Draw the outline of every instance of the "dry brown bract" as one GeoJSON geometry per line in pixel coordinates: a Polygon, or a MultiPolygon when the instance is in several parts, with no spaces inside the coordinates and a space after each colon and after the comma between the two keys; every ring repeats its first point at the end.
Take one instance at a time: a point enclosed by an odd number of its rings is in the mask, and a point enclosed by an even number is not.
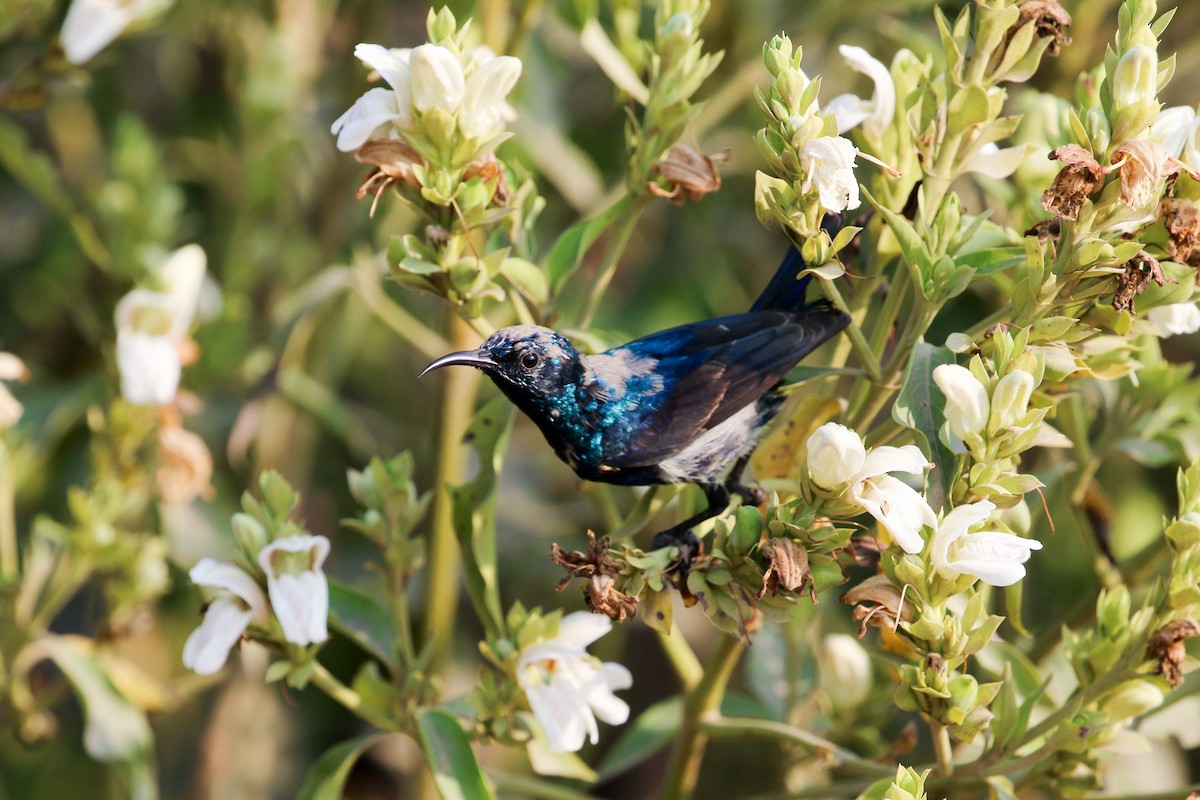
{"type": "Polygon", "coordinates": [[[378,200],[387,189],[401,183],[417,190],[421,187],[413,168],[427,166],[425,160],[410,146],[404,142],[394,139],[370,139],[358,148],[355,154],[356,161],[375,167],[368,173],[364,182],[356,192],[356,199],[361,199],[368,194],[374,195],[370,214],[373,216],[378,200]]]}
{"type": "Polygon", "coordinates": [[[676,144],[670,148],[666,157],[658,161],[653,168],[653,173],[660,176],[668,182],[668,189],[650,180],[646,185],[651,194],[668,199],[679,205],[688,200],[695,201],[705,194],[717,191],[720,187],[721,181],[716,165],[718,161],[727,161],[730,154],[728,150],[710,156],[703,154],[688,146],[676,144]]]}
{"type": "Polygon", "coordinates": [[[1113,150],[1111,165],[1105,172],[1119,170],[1121,189],[1120,196],[1121,202],[1131,209],[1142,209],[1154,199],[1164,180],[1175,177],[1182,170],[1186,171],[1195,179],[1200,180],[1200,175],[1172,156],[1157,142],[1139,139],[1125,141],[1113,150]]]}
{"type": "Polygon", "coordinates": [[[759,600],[769,592],[774,596],[782,592],[792,594],[803,592],[806,585],[811,599],[814,604],[818,602],[809,565],[808,553],[800,543],[788,538],[772,538],[763,543],[761,550],[767,561],[767,567],[762,579],[762,585],[756,596],[759,600]]]}
{"type": "Polygon", "coordinates": [[[907,622],[915,618],[915,610],[911,603],[903,598],[902,590],[883,575],[876,575],[865,580],[841,596],[841,602],[855,606],[852,615],[855,620],[861,622],[859,637],[865,636],[868,624],[887,629],[895,629],[899,620],[907,622]]]}
{"type": "Polygon", "coordinates": [[[1193,619],[1179,619],[1168,623],[1161,628],[1151,637],[1147,650],[1148,656],[1159,662],[1157,672],[1161,674],[1172,688],[1177,688],[1183,681],[1183,664],[1186,657],[1185,639],[1200,635],[1200,626],[1193,619]]]}
{"type": "Polygon", "coordinates": [[[1172,260],[1195,267],[1200,266],[1200,214],[1194,204],[1187,199],[1165,198],[1160,205],[1160,214],[1168,234],[1167,251],[1172,260]]]}
{"type": "Polygon", "coordinates": [[[159,464],[156,476],[156,481],[160,496],[164,502],[173,504],[188,503],[198,496],[211,497],[214,491],[211,484],[213,465],[211,453],[201,437],[180,427],[167,425],[160,429],[158,445],[159,453],[159,464]]]}
{"type": "Polygon", "coordinates": [[[1084,200],[1096,191],[1103,182],[1104,173],[1099,164],[1088,150],[1078,145],[1072,144],[1058,147],[1048,155],[1049,159],[1063,162],[1065,166],[1055,178],[1050,188],[1042,194],[1042,205],[1046,211],[1069,220],[1076,220],[1084,200]]]}
{"type": "Polygon", "coordinates": [[[565,552],[556,544],[552,544],[551,558],[554,563],[564,568],[568,574],[557,586],[557,591],[563,591],[575,577],[587,580],[584,592],[589,611],[593,613],[604,613],[616,622],[636,616],[638,599],[615,589],[615,578],[621,574],[622,564],[608,555],[610,539],[604,536],[597,540],[593,532],[588,530],[588,552],[565,552]]]}
{"type": "Polygon", "coordinates": [[[494,154],[489,152],[469,163],[463,174],[463,182],[479,176],[485,182],[496,182],[491,205],[502,208],[506,208],[511,198],[511,193],[509,189],[503,164],[496,158],[494,154]]]}
{"type": "Polygon", "coordinates": [[[1008,32],[1008,39],[1014,36],[1016,31],[1032,20],[1036,26],[1036,37],[1040,39],[1047,38],[1053,39],[1047,48],[1047,53],[1052,56],[1058,56],[1062,46],[1070,45],[1072,40],[1066,35],[1065,30],[1072,22],[1070,15],[1057,0],[1028,0],[1019,6],[1019,19],[1008,32]]]}
{"type": "Polygon", "coordinates": [[[1117,278],[1117,287],[1112,300],[1112,306],[1116,311],[1127,310],[1135,316],[1134,298],[1142,293],[1153,279],[1160,287],[1170,283],[1179,283],[1175,279],[1167,278],[1158,260],[1144,251],[1139,251],[1123,265],[1124,272],[1117,278]]]}

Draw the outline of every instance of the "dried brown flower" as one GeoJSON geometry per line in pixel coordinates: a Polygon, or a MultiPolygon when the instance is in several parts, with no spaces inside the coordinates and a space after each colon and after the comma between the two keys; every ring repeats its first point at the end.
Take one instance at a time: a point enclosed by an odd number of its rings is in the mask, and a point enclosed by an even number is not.
{"type": "Polygon", "coordinates": [[[855,606],[852,615],[855,620],[861,622],[859,633],[860,638],[865,635],[868,624],[887,629],[894,629],[900,621],[910,622],[915,616],[915,610],[910,601],[904,599],[902,590],[883,574],[868,578],[842,595],[840,599],[843,603],[855,606]]]}
{"type": "Polygon", "coordinates": [[[156,476],[157,487],[162,500],[167,503],[188,503],[198,496],[209,499],[214,493],[211,483],[213,464],[211,453],[201,437],[178,426],[166,425],[160,429],[158,442],[159,464],[156,476]]]}
{"type": "Polygon", "coordinates": [[[622,570],[622,564],[608,555],[610,539],[606,537],[596,538],[594,532],[588,530],[588,552],[565,552],[556,544],[552,544],[551,560],[569,573],[557,586],[557,591],[562,591],[576,578],[584,578],[587,582],[584,588],[585,598],[590,612],[605,614],[615,621],[621,621],[636,616],[638,599],[615,589],[615,580],[622,570]]]}
{"type": "Polygon", "coordinates": [[[375,167],[368,173],[364,182],[356,192],[356,198],[361,199],[368,194],[374,195],[370,214],[373,216],[378,200],[387,189],[398,184],[404,184],[415,189],[420,189],[420,183],[413,168],[427,166],[426,162],[408,143],[395,139],[370,139],[358,148],[355,154],[356,161],[375,167]]]}
{"type": "Polygon", "coordinates": [[[807,587],[810,598],[815,605],[818,601],[809,565],[808,553],[800,543],[791,538],[770,538],[760,547],[768,565],[762,579],[762,585],[756,596],[759,600],[769,592],[773,595],[784,593],[801,593],[807,587]]]}
{"type": "Polygon", "coordinates": [[[486,182],[496,181],[496,185],[492,200],[492,204],[497,207],[503,208],[507,207],[511,197],[503,164],[498,160],[494,154],[489,152],[469,163],[464,171],[462,179],[466,181],[479,176],[486,182]]]}
{"type": "Polygon", "coordinates": [[[689,146],[676,144],[669,149],[667,156],[654,165],[652,173],[662,177],[669,185],[665,188],[654,181],[647,182],[647,188],[653,195],[671,200],[677,204],[697,200],[705,194],[717,191],[722,183],[715,163],[728,160],[730,153],[726,150],[710,156],[699,152],[689,146]]]}
{"type": "Polygon", "coordinates": [[[1178,198],[1165,198],[1160,205],[1160,214],[1168,234],[1167,251],[1172,260],[1195,267],[1200,267],[1200,213],[1191,201],[1178,198]]]}
{"type": "Polygon", "coordinates": [[[1157,672],[1161,674],[1172,688],[1177,688],[1183,681],[1183,665],[1186,655],[1184,643],[1186,639],[1200,635],[1200,624],[1191,619],[1179,619],[1166,624],[1153,634],[1148,645],[1147,652],[1149,657],[1159,662],[1157,672]]]}
{"type": "Polygon", "coordinates": [[[1195,179],[1200,180],[1200,175],[1178,159],[1170,155],[1161,144],[1148,140],[1136,139],[1123,142],[1113,150],[1111,167],[1106,168],[1104,172],[1118,171],[1121,185],[1120,199],[1123,204],[1132,209],[1141,209],[1151,202],[1160,188],[1160,182],[1173,178],[1181,171],[1186,171],[1195,179]]]}
{"type": "Polygon", "coordinates": [[[1166,276],[1158,260],[1144,251],[1138,251],[1131,259],[1122,265],[1124,271],[1117,279],[1117,287],[1112,300],[1112,306],[1116,311],[1127,310],[1135,316],[1134,298],[1142,293],[1152,280],[1160,286],[1179,282],[1166,276]]]}
{"type": "Polygon", "coordinates": [[[1058,56],[1062,46],[1070,45],[1072,40],[1066,35],[1065,30],[1072,22],[1070,15],[1057,0],[1028,0],[1019,6],[1019,19],[1008,32],[1009,39],[1024,25],[1032,21],[1036,26],[1036,38],[1049,38],[1053,40],[1047,48],[1047,53],[1052,56],[1058,56]]]}
{"type": "Polygon", "coordinates": [[[862,567],[873,568],[877,567],[881,556],[880,541],[872,535],[855,536],[850,539],[848,549],[856,564],[862,567]]]}
{"type": "Polygon", "coordinates": [[[1055,178],[1050,188],[1042,194],[1042,205],[1046,211],[1069,220],[1076,220],[1084,200],[1098,189],[1103,182],[1103,170],[1090,152],[1079,145],[1069,144],[1057,148],[1049,154],[1048,159],[1062,161],[1065,166],[1055,178]]]}

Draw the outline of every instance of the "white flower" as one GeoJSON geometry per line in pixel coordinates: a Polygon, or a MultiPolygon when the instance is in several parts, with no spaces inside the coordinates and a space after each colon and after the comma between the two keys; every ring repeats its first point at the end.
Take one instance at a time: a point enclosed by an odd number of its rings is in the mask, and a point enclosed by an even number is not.
{"type": "Polygon", "coordinates": [[[1173,335],[1193,333],[1200,329],[1200,308],[1194,303],[1178,303],[1153,308],[1147,312],[1147,317],[1158,329],[1163,338],[1173,335]]]}
{"type": "Polygon", "coordinates": [[[1025,163],[1033,152],[1044,149],[1041,145],[1031,142],[1001,149],[993,142],[988,142],[981,147],[967,162],[963,167],[963,172],[973,172],[995,179],[1000,180],[1008,177],[1025,163]]]}
{"type": "Polygon", "coordinates": [[[860,47],[841,45],[838,50],[848,66],[870,78],[874,84],[874,93],[869,101],[848,93],[838,96],[829,102],[825,108],[826,113],[833,114],[838,124],[838,133],[843,134],[861,124],[868,135],[877,138],[881,136],[893,120],[896,104],[896,89],[888,68],[860,47]]]}
{"type": "Polygon", "coordinates": [[[506,122],[515,118],[515,113],[505,99],[514,87],[521,74],[522,64],[518,58],[507,56],[495,56],[485,48],[480,48],[476,53],[477,69],[467,80],[459,117],[459,127],[468,138],[485,139],[493,137],[503,129],[506,122]]]}
{"type": "Polygon", "coordinates": [[[302,646],[327,640],[328,583],[321,568],[330,550],[330,543],[327,537],[299,534],[275,540],[260,551],[258,561],[267,576],[269,594],[273,610],[281,625],[285,638],[291,642],[302,646]]]}
{"type": "Polygon", "coordinates": [[[920,553],[925,544],[920,532],[924,525],[935,526],[936,517],[923,496],[914,489],[888,473],[901,472],[920,474],[930,465],[916,445],[876,447],[867,453],[857,433],[836,423],[825,423],[809,439],[810,476],[812,472],[812,452],[819,452],[817,484],[847,475],[846,479],[822,489],[845,483],[851,500],[870,514],[887,529],[896,542],[908,553],[920,553]],[[838,452],[843,460],[841,466],[836,466],[834,456],[838,452]]]}
{"type": "Polygon", "coordinates": [[[1162,110],[1150,127],[1149,138],[1158,143],[1173,157],[1179,158],[1193,167],[1196,167],[1194,147],[1195,134],[1200,125],[1195,109],[1185,106],[1177,106],[1162,110]]]}
{"type": "Polygon", "coordinates": [[[198,244],[190,244],[173,251],[155,271],[164,293],[171,298],[175,308],[175,315],[173,319],[174,331],[181,339],[187,333],[196,317],[205,283],[207,263],[205,251],[198,244]]]}
{"type": "Polygon", "coordinates": [[[1111,88],[1114,107],[1118,109],[1124,108],[1139,102],[1155,102],[1157,93],[1158,69],[1158,58],[1155,49],[1147,45],[1136,45],[1122,55],[1113,72],[1111,88]]]}
{"type": "Polygon", "coordinates": [[[850,709],[857,707],[865,700],[870,691],[872,683],[872,669],[870,657],[855,637],[845,634],[831,634],[824,637],[817,653],[820,687],[826,694],[835,708],[850,709]]]}
{"type": "Polygon", "coordinates": [[[81,64],[91,59],[134,22],[152,15],[166,4],[160,0],[74,0],[67,13],[60,35],[60,39],[67,59],[74,64],[81,64]]]}
{"type": "Polygon", "coordinates": [[[613,694],[614,690],[627,688],[632,685],[632,677],[628,669],[616,663],[602,663],[586,653],[586,647],[611,630],[611,621],[606,617],[585,612],[575,612],[562,618],[557,637],[527,647],[520,655],[517,666],[517,677],[535,716],[545,732],[550,747],[555,753],[578,751],[587,739],[596,744],[599,737],[597,718],[609,724],[623,724],[629,717],[629,706],[613,694]]]}
{"type": "Polygon", "coordinates": [[[834,137],[824,136],[805,142],[800,151],[801,167],[806,174],[802,190],[806,193],[816,187],[821,206],[828,211],[836,212],[855,209],[860,205],[859,186],[853,172],[858,151],[849,140],[840,136],[834,137]]]}
{"type": "Polygon", "coordinates": [[[458,58],[446,48],[432,44],[425,44],[413,49],[409,62],[412,76],[412,100],[414,108],[423,113],[434,107],[450,113],[455,113],[462,100],[465,89],[464,73],[458,58]]]}
{"type": "Polygon", "coordinates": [[[354,151],[370,138],[392,138],[396,130],[406,128],[411,123],[411,75],[409,65],[411,51],[407,49],[389,49],[377,44],[359,43],[354,50],[356,57],[376,70],[391,89],[379,87],[370,89],[357,100],[354,105],[333,123],[330,131],[337,136],[337,148],[347,152],[354,151]],[[386,127],[386,132],[379,131],[386,127]]]}
{"type": "Polygon", "coordinates": [[[17,424],[23,413],[24,407],[10,392],[3,382],[7,381],[24,380],[28,377],[28,372],[23,362],[17,356],[4,352],[0,352],[0,431],[6,430],[17,424]]]}
{"type": "Polygon", "coordinates": [[[117,362],[121,380],[121,393],[126,400],[137,405],[164,405],[170,403],[176,395],[182,372],[178,340],[168,336],[147,334],[132,330],[118,330],[117,345],[117,362]]]}
{"type": "Polygon", "coordinates": [[[972,434],[981,434],[987,426],[989,410],[988,390],[969,369],[958,365],[947,364],[936,367],[933,371],[933,380],[946,399],[944,415],[951,432],[963,441],[972,434]]]}
{"type": "Polygon", "coordinates": [[[188,574],[195,585],[219,590],[217,597],[208,604],[202,623],[189,637],[184,645],[182,657],[184,665],[202,675],[214,674],[223,667],[231,650],[251,622],[261,624],[267,621],[267,603],[261,589],[251,576],[236,566],[205,557],[188,574]]]}
{"type": "Polygon", "coordinates": [[[963,574],[969,574],[993,586],[1002,587],[1011,585],[1022,579],[1027,573],[1023,565],[1029,558],[1032,550],[1042,549],[1041,543],[1035,540],[995,531],[967,532],[970,528],[986,520],[995,508],[993,503],[985,500],[956,507],[938,524],[930,542],[930,559],[939,574],[946,579],[954,579],[963,574]]]}
{"type": "Polygon", "coordinates": [[[988,422],[988,430],[992,435],[1018,424],[1027,413],[1029,401],[1036,383],[1032,374],[1023,370],[1015,370],[999,379],[992,395],[991,411],[988,422]]]}

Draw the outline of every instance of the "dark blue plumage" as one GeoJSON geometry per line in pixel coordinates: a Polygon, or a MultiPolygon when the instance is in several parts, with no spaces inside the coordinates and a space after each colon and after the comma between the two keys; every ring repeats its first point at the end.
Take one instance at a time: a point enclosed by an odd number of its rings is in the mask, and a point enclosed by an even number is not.
{"type": "Polygon", "coordinates": [[[804,356],[845,328],[850,318],[823,302],[805,304],[806,277],[796,280],[805,263],[793,248],[749,312],[677,326],[595,355],[581,355],[565,336],[540,326],[513,326],[494,333],[478,350],[449,354],[430,365],[422,374],[446,365],[469,365],[483,370],[540,429],[558,456],[583,479],[625,485],[696,483],[706,492],[709,508],[656,537],[656,546],[682,542],[690,527],[724,510],[732,492],[755,498],[759,494],[739,484],[741,471],[762,430],[782,405],[781,380],[804,356]]]}

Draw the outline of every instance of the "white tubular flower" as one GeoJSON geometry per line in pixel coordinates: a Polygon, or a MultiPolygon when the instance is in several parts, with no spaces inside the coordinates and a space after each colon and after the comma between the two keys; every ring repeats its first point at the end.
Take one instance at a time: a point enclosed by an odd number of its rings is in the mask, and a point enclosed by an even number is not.
{"type": "Polygon", "coordinates": [[[224,666],[230,652],[251,622],[261,624],[267,621],[267,603],[261,589],[251,576],[236,566],[205,557],[188,574],[194,584],[218,590],[217,597],[208,604],[202,623],[188,638],[183,648],[182,659],[185,666],[202,675],[214,674],[224,666]]]}
{"type": "Polygon", "coordinates": [[[178,302],[169,294],[135,288],[118,303],[114,314],[117,331],[117,362],[121,378],[121,391],[126,400],[138,405],[170,403],[175,397],[182,371],[179,344],[186,332],[181,320],[178,302]]]}
{"type": "Polygon", "coordinates": [[[628,669],[617,663],[602,663],[586,653],[586,647],[611,630],[611,622],[607,617],[586,612],[575,612],[564,617],[555,638],[529,646],[520,655],[517,666],[517,677],[535,716],[545,732],[550,748],[555,752],[575,752],[583,746],[585,738],[595,744],[599,737],[597,718],[609,724],[623,724],[629,717],[629,706],[612,693],[617,690],[632,686],[632,677],[628,669]]]}
{"type": "Polygon", "coordinates": [[[999,379],[992,395],[991,411],[988,423],[988,431],[993,434],[1015,425],[1025,416],[1035,384],[1033,375],[1022,370],[1015,370],[999,379]]]}
{"type": "Polygon", "coordinates": [[[173,331],[181,338],[186,335],[197,315],[206,278],[207,262],[205,251],[198,244],[188,244],[171,253],[156,271],[163,290],[171,299],[175,307],[175,313],[173,321],[173,331]]]}
{"type": "Polygon", "coordinates": [[[331,548],[327,537],[298,534],[273,541],[259,552],[258,561],[268,578],[268,591],[272,608],[287,641],[303,646],[324,641],[328,638],[327,623],[329,601],[328,582],[321,568],[331,548]]]}
{"type": "Polygon", "coordinates": [[[931,465],[915,445],[877,447],[867,452],[856,432],[836,423],[825,423],[811,436],[808,443],[810,477],[817,486],[830,489],[848,484],[849,497],[885,527],[900,546],[908,553],[920,552],[925,544],[920,532],[924,525],[934,526],[937,518],[921,493],[887,473],[898,472],[920,474],[931,465]]]}
{"type": "Polygon", "coordinates": [[[805,193],[817,188],[820,204],[825,210],[835,212],[854,209],[860,206],[859,187],[854,174],[855,161],[858,151],[849,140],[840,136],[834,137],[824,136],[805,142],[799,152],[802,170],[807,174],[801,190],[805,193]]]}
{"type": "MultiPolygon", "coordinates": [[[[1158,143],[1173,157],[1188,160],[1184,157],[1185,149],[1193,140],[1200,123],[1194,108],[1185,106],[1178,106],[1162,110],[1149,128],[1149,138],[1158,143]]],[[[1197,166],[1189,161],[1189,166],[1197,166]]]]}
{"type": "Polygon", "coordinates": [[[872,684],[872,668],[869,655],[855,637],[845,634],[831,634],[824,637],[817,653],[820,686],[836,709],[853,709],[862,703],[869,694],[872,684]]]}
{"type": "Polygon", "coordinates": [[[1147,319],[1156,326],[1161,336],[1165,338],[1174,335],[1189,334],[1200,330],[1200,308],[1194,303],[1178,303],[1156,307],[1147,312],[1147,319]]]}
{"type": "Polygon", "coordinates": [[[990,407],[987,388],[974,375],[970,370],[962,366],[946,364],[936,367],[933,371],[934,382],[947,399],[944,414],[951,432],[960,439],[965,439],[972,434],[980,434],[986,429],[990,407]]]}
{"type": "Polygon", "coordinates": [[[874,84],[874,92],[869,101],[848,93],[834,98],[825,107],[825,112],[833,114],[838,124],[838,133],[843,134],[861,124],[868,135],[877,138],[881,136],[893,120],[896,106],[896,89],[888,68],[860,47],[841,45],[838,51],[848,66],[870,78],[874,84]]]}
{"type": "Polygon", "coordinates": [[[1024,565],[1033,550],[1041,549],[1042,544],[1035,540],[995,531],[968,532],[970,528],[986,520],[995,508],[993,503],[985,500],[956,507],[938,524],[930,542],[930,561],[943,578],[952,580],[963,574],[971,575],[992,586],[1003,587],[1011,585],[1022,579],[1026,573],[1024,565]]]}
{"type": "Polygon", "coordinates": [[[830,422],[819,427],[807,441],[807,462],[811,480],[819,487],[830,490],[846,485],[859,473],[866,457],[866,451],[858,434],[843,425],[830,422]]]}
{"type": "Polygon", "coordinates": [[[425,44],[413,49],[409,62],[412,78],[412,100],[414,108],[423,113],[435,107],[450,113],[455,112],[462,101],[465,90],[465,81],[462,67],[457,57],[446,48],[432,44],[425,44]]]}
{"type": "Polygon", "coordinates": [[[94,57],[134,22],[157,13],[166,4],[160,0],[74,0],[67,13],[60,35],[60,40],[67,58],[72,64],[82,64],[94,57]]]}
{"type": "Polygon", "coordinates": [[[10,392],[3,382],[11,381],[24,380],[28,378],[28,371],[22,361],[17,356],[4,352],[0,352],[0,432],[9,429],[16,425],[23,414],[24,407],[10,392]]]}
{"type": "Polygon", "coordinates": [[[397,130],[407,127],[411,122],[411,77],[409,63],[411,50],[405,49],[389,49],[377,44],[361,43],[355,47],[355,56],[377,71],[390,88],[375,87],[369,90],[358,99],[355,104],[333,123],[330,131],[337,136],[337,149],[347,152],[354,151],[370,138],[394,138],[397,130]]]}
{"type": "Polygon", "coordinates": [[[1114,70],[1111,87],[1114,106],[1119,109],[1141,102],[1152,102],[1156,100],[1157,88],[1158,56],[1153,47],[1145,45],[1136,45],[1128,50],[1119,60],[1114,70]]]}
{"type": "Polygon", "coordinates": [[[478,139],[490,138],[502,130],[505,123],[514,117],[514,112],[505,99],[515,86],[523,68],[520,59],[508,56],[493,56],[490,51],[477,52],[476,59],[478,66],[466,82],[458,122],[460,130],[469,138],[478,139]]]}

